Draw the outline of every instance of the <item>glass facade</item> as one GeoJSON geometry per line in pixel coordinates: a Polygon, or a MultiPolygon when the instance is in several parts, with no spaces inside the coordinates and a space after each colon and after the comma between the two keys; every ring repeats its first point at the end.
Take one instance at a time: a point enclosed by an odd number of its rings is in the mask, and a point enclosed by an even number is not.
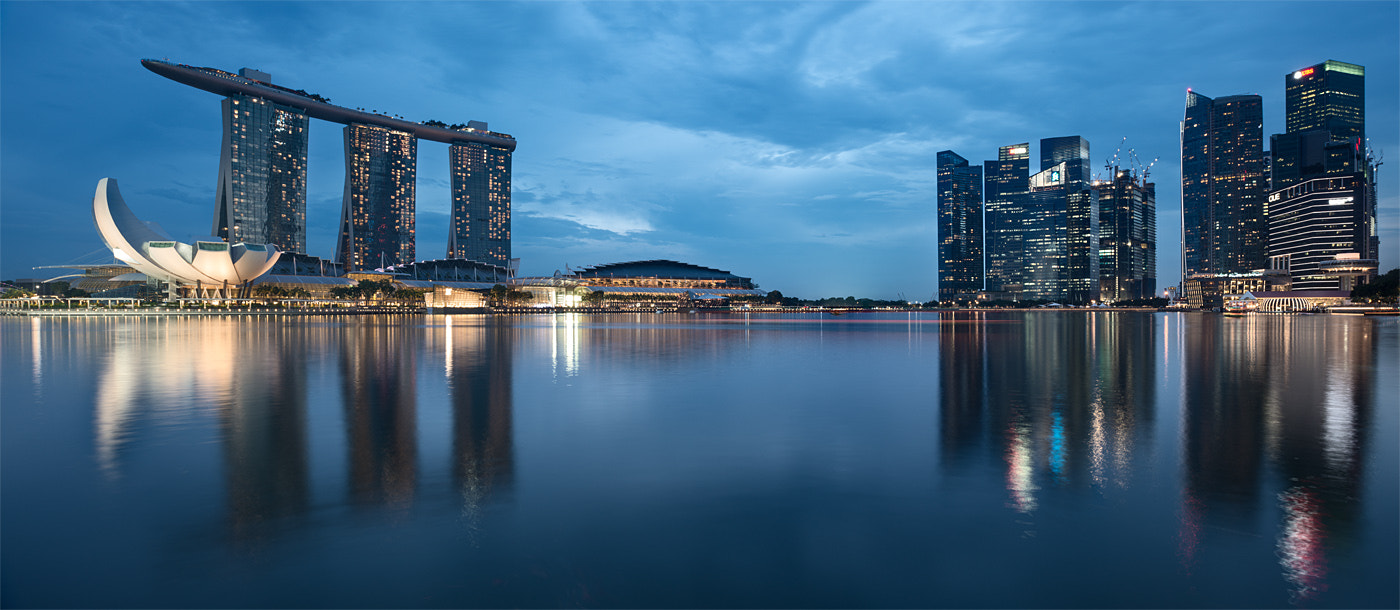
{"type": "Polygon", "coordinates": [[[1029,142],[999,147],[997,161],[985,161],[985,212],[986,288],[990,291],[1018,292],[1022,283],[1023,251],[1022,227],[1027,204],[1029,177],[1029,142]]]}
{"type": "Polygon", "coordinates": [[[1270,268],[1288,271],[1292,278],[1293,290],[1336,290],[1341,287],[1338,277],[1321,274],[1321,265],[1343,254],[1357,254],[1362,259],[1375,261],[1379,254],[1372,185],[1363,172],[1357,172],[1346,176],[1326,176],[1303,181],[1270,194],[1269,241],[1270,268]]]}
{"type": "Polygon", "coordinates": [[[238,95],[223,99],[222,105],[224,132],[212,233],[230,243],[272,244],[287,252],[306,253],[306,182],[308,127],[309,119],[303,111],[255,97],[238,95]]]}
{"type": "Polygon", "coordinates": [[[448,259],[466,259],[507,267],[511,254],[511,169],[512,153],[506,149],[479,143],[455,143],[449,147],[449,159],[452,182],[452,212],[447,252],[448,259]]]}
{"type": "MultiPolygon", "coordinates": [[[[1289,271],[1295,290],[1334,290],[1344,287],[1338,277],[1322,274],[1322,265],[1342,254],[1374,261],[1378,256],[1375,185],[1370,151],[1365,148],[1365,72],[1362,66],[1329,60],[1285,75],[1286,122],[1287,132],[1270,137],[1275,163],[1269,200],[1269,268],[1289,271]]],[[[1373,279],[1374,274],[1367,274],[1362,281],[1373,279]]]]}
{"type": "Polygon", "coordinates": [[[341,228],[336,257],[347,272],[380,268],[415,262],[415,199],[417,138],[410,134],[381,127],[351,123],[344,129],[346,172],[341,228]]]}
{"type": "Polygon", "coordinates": [[[1265,183],[1262,138],[1262,98],[1257,95],[1241,95],[1213,99],[1188,90],[1185,114],[1181,124],[1183,217],[1183,277],[1201,274],[1244,273],[1264,268],[1266,260],[1267,230],[1265,218],[1265,183]]]}
{"type": "Polygon", "coordinates": [[[1100,297],[1105,303],[1153,297],[1156,289],[1155,214],[1155,185],[1141,178],[1134,172],[1113,167],[1114,180],[1096,184],[1099,199],[1100,241],[1099,251],[1100,273],[1100,297]]]}
{"type": "Polygon", "coordinates": [[[1365,138],[1364,86],[1365,72],[1362,66],[1330,60],[1321,64],[1297,70],[1285,76],[1286,130],[1289,134],[1321,129],[1330,132],[1334,139],[1353,141],[1365,138]]]}
{"type": "Polygon", "coordinates": [[[939,259],[939,300],[947,299],[959,294],[974,293],[983,290],[982,181],[982,166],[970,166],[967,160],[951,151],[937,152],[939,259]]]}
{"type": "Polygon", "coordinates": [[[1023,224],[1023,298],[1083,304],[1099,300],[1099,213],[1097,195],[1089,179],[1089,143],[1080,136],[1041,139],[1041,171],[1030,178],[1028,202],[1023,224]]]}

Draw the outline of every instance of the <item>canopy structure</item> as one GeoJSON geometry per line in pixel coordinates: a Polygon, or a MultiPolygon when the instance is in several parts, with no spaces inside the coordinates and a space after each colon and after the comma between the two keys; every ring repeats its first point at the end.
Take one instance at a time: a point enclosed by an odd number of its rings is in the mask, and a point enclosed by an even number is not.
{"type": "Polygon", "coordinates": [[[126,205],[113,178],[104,178],[99,181],[93,201],[93,220],[101,237],[116,259],[148,277],[167,282],[173,286],[200,286],[208,288],[235,286],[249,282],[264,274],[276,263],[280,253],[274,245],[240,243],[232,244],[217,240],[197,241],[193,244],[182,243],[171,238],[157,225],[138,219],[126,205]]]}

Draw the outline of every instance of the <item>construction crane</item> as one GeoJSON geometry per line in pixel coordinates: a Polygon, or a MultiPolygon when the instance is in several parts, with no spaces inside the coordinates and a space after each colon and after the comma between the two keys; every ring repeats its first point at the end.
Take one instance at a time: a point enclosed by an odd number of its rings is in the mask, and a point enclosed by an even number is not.
{"type": "Polygon", "coordinates": [[[1116,179],[1116,173],[1115,168],[1118,167],[1120,160],[1120,155],[1124,143],[1126,143],[1127,138],[1125,135],[1120,142],[1113,155],[1107,159],[1104,167],[1106,173],[1110,174],[1109,179],[1116,179]]]}

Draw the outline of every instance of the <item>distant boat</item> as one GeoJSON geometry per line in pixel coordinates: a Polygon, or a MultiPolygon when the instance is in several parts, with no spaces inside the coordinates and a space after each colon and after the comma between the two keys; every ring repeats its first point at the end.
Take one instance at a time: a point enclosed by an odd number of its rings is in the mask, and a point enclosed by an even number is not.
{"type": "Polygon", "coordinates": [[[1246,315],[1256,310],[1259,304],[1257,300],[1251,299],[1237,299],[1225,303],[1223,307],[1223,314],[1227,316],[1237,317],[1246,315]]]}

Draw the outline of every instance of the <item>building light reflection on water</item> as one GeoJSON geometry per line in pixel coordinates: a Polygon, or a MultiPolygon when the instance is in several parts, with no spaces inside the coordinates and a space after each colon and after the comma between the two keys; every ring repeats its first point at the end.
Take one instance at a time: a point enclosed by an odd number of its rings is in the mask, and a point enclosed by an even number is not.
{"type": "Polygon", "coordinates": [[[1036,493],[1039,489],[1034,479],[1033,456],[1029,434],[1029,426],[1022,424],[1014,424],[1007,432],[1010,441],[1006,451],[1007,473],[1006,477],[1007,488],[1011,495],[1013,507],[1020,513],[1029,514],[1037,509],[1036,493]]]}
{"type": "Polygon", "coordinates": [[[561,352],[560,341],[562,336],[563,345],[562,352],[563,361],[562,372],[564,377],[571,377],[576,375],[578,371],[579,347],[579,315],[575,313],[555,314],[551,319],[551,368],[555,381],[559,381],[561,370],[560,362],[561,352]]]}
{"type": "MultiPolygon", "coordinates": [[[[1361,316],[1256,316],[1229,318],[1205,314],[1095,314],[1043,312],[1017,323],[990,324],[999,314],[939,319],[922,338],[924,325],[905,313],[866,323],[856,316],[832,321],[827,346],[881,346],[899,363],[907,359],[897,340],[928,341],[914,366],[939,365],[938,399],[919,404],[918,416],[940,417],[934,429],[907,432],[919,468],[904,471],[883,453],[862,459],[860,444],[815,427],[811,455],[831,458],[842,494],[876,466],[927,481],[927,448],[938,447],[945,475],[926,488],[902,486],[888,501],[904,507],[914,492],[941,499],[952,486],[980,504],[960,516],[1051,542],[1076,520],[1108,515],[1084,548],[1111,548],[1125,530],[1141,535],[1145,554],[1182,567],[1166,577],[1220,590],[1219,566],[1249,551],[1240,579],[1260,581],[1285,605],[1284,595],[1336,607],[1352,587],[1360,548],[1375,548],[1376,510],[1384,517],[1393,467],[1370,456],[1389,456],[1393,382],[1375,383],[1393,363],[1394,327],[1361,316]]],[[[329,520],[320,507],[339,503],[388,515],[398,527],[409,509],[433,511],[446,498],[466,543],[491,548],[495,515],[508,515],[515,482],[514,437],[539,438],[538,411],[512,424],[513,388],[531,409],[552,376],[561,387],[592,379],[619,357],[669,373],[738,360],[750,368],[764,364],[735,356],[773,347],[780,326],[806,325],[808,346],[816,345],[822,319],[789,322],[755,315],[744,333],[741,320],[646,315],[618,324],[572,315],[496,320],[461,315],[439,317],[441,329],[392,318],[353,317],[330,322],[230,318],[12,319],[9,347],[37,361],[11,360],[15,393],[30,375],[42,377],[34,408],[48,420],[57,420],[51,406],[82,379],[92,391],[76,442],[94,477],[116,491],[164,484],[184,495],[208,525],[223,526],[232,542],[265,541],[292,529],[321,527],[329,520]],[[513,387],[512,361],[535,376],[513,387]],[[440,348],[447,385],[434,372],[440,348]],[[164,458],[177,455],[195,457],[176,467],[164,458]]],[[[652,378],[650,385],[596,388],[645,399],[665,388],[652,378]]],[[[790,429],[826,397],[811,394],[781,430],[790,429]]],[[[735,413],[712,409],[706,423],[729,424],[735,413]]],[[[524,478],[522,499],[539,492],[537,478],[524,478]]],[[[539,454],[519,462],[541,466],[539,454]]]]}
{"type": "Polygon", "coordinates": [[[1328,588],[1326,580],[1328,565],[1325,554],[1326,530],[1320,510],[1320,503],[1314,493],[1305,486],[1295,486],[1280,494],[1279,500],[1283,513],[1283,528],[1278,541],[1278,556],[1284,571],[1284,577],[1291,585],[1294,602],[1313,598],[1328,588]]]}

